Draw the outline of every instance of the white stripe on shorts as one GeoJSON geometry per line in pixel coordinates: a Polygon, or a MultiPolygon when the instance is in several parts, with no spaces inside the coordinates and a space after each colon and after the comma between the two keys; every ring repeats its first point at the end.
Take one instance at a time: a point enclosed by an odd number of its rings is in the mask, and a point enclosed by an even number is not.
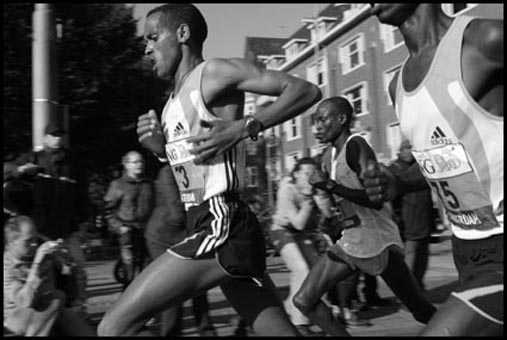
{"type": "Polygon", "coordinates": [[[465,303],[471,308],[479,314],[495,323],[503,325],[503,321],[495,318],[489,315],[477,307],[469,300],[473,300],[471,299],[502,291],[503,291],[503,284],[494,285],[485,287],[481,287],[467,290],[462,292],[452,292],[452,296],[453,295],[461,300],[465,303]]]}
{"type": "Polygon", "coordinates": [[[228,236],[228,232],[230,220],[230,213],[227,205],[224,200],[222,196],[211,197],[209,203],[210,207],[210,211],[214,217],[214,218],[211,224],[212,233],[206,236],[196,252],[196,256],[199,256],[210,251],[215,248],[222,244],[228,236]]]}

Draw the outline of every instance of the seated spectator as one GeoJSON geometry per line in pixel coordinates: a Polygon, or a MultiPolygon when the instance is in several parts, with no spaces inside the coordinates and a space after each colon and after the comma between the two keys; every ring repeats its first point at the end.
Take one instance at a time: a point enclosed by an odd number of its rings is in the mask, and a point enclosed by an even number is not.
{"type": "Polygon", "coordinates": [[[5,238],[4,261],[4,327],[16,335],[31,336],[65,335],[70,336],[95,336],[95,332],[86,322],[79,318],[76,312],[65,309],[65,293],[56,288],[56,271],[70,275],[73,264],[69,255],[65,253],[61,245],[61,241],[53,241],[45,239],[38,234],[32,221],[28,216],[20,215],[8,220],[4,227],[5,238]]]}

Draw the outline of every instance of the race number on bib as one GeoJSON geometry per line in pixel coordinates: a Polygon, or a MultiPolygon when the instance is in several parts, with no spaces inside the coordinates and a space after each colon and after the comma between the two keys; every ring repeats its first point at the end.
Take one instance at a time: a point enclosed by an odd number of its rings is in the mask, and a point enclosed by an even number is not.
{"type": "Polygon", "coordinates": [[[452,225],[464,230],[490,230],[499,226],[498,222],[493,211],[492,203],[489,198],[472,167],[462,143],[456,143],[422,151],[412,150],[422,172],[434,193],[438,196],[444,207],[448,218],[452,225]]]}
{"type": "Polygon", "coordinates": [[[422,171],[426,178],[431,179],[439,179],[453,177],[472,172],[472,168],[470,164],[464,148],[461,143],[445,145],[440,147],[422,151],[412,150],[412,152],[422,171]]]}
{"type": "Polygon", "coordinates": [[[195,165],[193,161],[195,157],[189,151],[191,144],[187,143],[186,138],[171,142],[166,144],[166,153],[174,175],[179,188],[182,202],[186,205],[196,205],[203,202],[204,190],[204,180],[203,169],[200,165],[195,165]]]}

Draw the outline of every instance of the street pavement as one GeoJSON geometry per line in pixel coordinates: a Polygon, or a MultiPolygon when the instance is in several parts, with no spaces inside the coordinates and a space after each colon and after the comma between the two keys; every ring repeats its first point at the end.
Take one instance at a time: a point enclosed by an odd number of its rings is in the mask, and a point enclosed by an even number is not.
{"type": "MultiPolygon", "coordinates": [[[[363,327],[349,327],[348,331],[354,336],[415,336],[424,325],[416,321],[403,305],[400,305],[394,295],[380,277],[378,283],[378,291],[380,296],[391,300],[394,305],[360,312],[358,316],[370,320],[371,326],[363,327]]],[[[432,239],[428,269],[424,279],[429,300],[438,307],[448,296],[457,283],[457,273],[452,258],[450,235],[446,232],[432,239]]],[[[98,261],[88,261],[87,265],[89,297],[87,303],[87,310],[90,322],[96,327],[105,312],[121,295],[121,285],[114,280],[113,271],[115,260],[100,260],[98,261]]],[[[208,297],[210,304],[210,314],[218,336],[234,336],[234,329],[231,320],[237,315],[218,287],[208,291],[208,297]]],[[[285,299],[288,293],[289,281],[288,270],[279,256],[270,256],[266,259],[268,271],[277,288],[280,298],[285,299]]],[[[184,303],[183,336],[199,336],[193,321],[190,300],[184,303]]],[[[140,336],[154,336],[158,335],[160,324],[156,323],[153,325],[147,326],[141,331],[140,336]]],[[[248,336],[256,336],[252,331],[248,331],[248,336]]],[[[313,330],[319,330],[318,326],[313,326],[313,330]]]]}

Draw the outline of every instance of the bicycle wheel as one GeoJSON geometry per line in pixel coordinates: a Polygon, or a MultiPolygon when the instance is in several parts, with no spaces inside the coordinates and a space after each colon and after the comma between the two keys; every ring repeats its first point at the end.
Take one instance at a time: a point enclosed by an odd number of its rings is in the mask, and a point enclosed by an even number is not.
{"type": "Polygon", "coordinates": [[[126,284],[127,282],[127,272],[126,267],[121,259],[118,259],[116,263],[113,271],[113,275],[115,279],[118,283],[126,284]]]}

